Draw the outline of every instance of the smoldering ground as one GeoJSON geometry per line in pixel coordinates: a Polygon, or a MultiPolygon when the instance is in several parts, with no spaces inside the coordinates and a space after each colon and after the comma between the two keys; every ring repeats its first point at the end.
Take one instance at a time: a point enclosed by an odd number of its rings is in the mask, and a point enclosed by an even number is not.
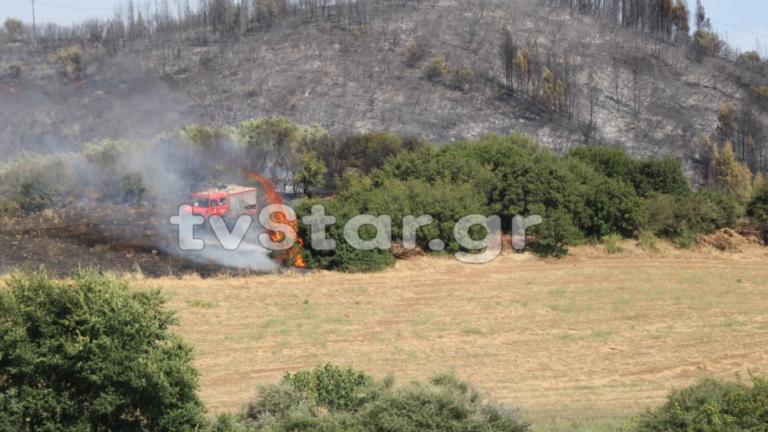
{"type": "Polygon", "coordinates": [[[3,219],[0,232],[10,247],[0,258],[0,270],[4,271],[20,264],[47,264],[55,254],[61,259],[57,270],[64,271],[68,264],[75,269],[80,264],[101,266],[99,254],[103,255],[105,267],[133,271],[138,270],[164,274],[197,269],[207,273],[218,266],[255,271],[273,271],[278,267],[261,246],[248,240],[239,251],[226,251],[214,244],[199,252],[180,251],[170,218],[188,200],[190,192],[221,184],[242,182],[240,149],[232,139],[217,139],[215,144],[195,142],[183,130],[183,125],[194,122],[186,109],[192,103],[179,99],[164,82],[125,62],[99,74],[108,78],[80,83],[67,83],[41,78],[40,88],[17,88],[0,96],[0,111],[21,110],[30,113],[29,124],[0,121],[0,176],[0,197],[35,210],[35,200],[57,197],[49,208],[32,216],[19,209],[3,219]],[[35,127],[42,114],[47,113],[50,120],[61,124],[56,130],[35,127]],[[98,87],[99,98],[83,97],[77,86],[98,87]],[[68,243],[77,254],[61,256],[68,243]],[[83,145],[89,137],[95,139],[83,145]]]}

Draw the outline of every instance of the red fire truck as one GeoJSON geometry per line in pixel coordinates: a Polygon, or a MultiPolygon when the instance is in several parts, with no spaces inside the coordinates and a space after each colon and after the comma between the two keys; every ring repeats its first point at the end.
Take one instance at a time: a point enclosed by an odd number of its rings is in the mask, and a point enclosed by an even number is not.
{"type": "Polygon", "coordinates": [[[258,190],[255,188],[251,188],[234,185],[227,186],[198,192],[191,194],[191,206],[192,214],[202,216],[207,219],[212,216],[220,216],[226,219],[235,219],[243,215],[256,216],[258,211],[258,190]]]}

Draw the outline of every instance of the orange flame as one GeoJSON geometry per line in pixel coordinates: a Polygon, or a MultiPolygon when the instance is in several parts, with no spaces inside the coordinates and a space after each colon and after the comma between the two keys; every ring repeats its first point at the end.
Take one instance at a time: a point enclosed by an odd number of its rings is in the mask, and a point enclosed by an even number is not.
{"type": "MultiPolygon", "coordinates": [[[[294,246],[289,249],[278,254],[277,259],[285,265],[301,268],[308,268],[303,256],[304,243],[302,239],[297,235],[294,246]]],[[[278,205],[284,203],[283,199],[275,189],[274,184],[268,179],[255,172],[244,172],[244,176],[251,180],[256,182],[261,185],[266,200],[269,205],[278,205]]],[[[281,212],[272,214],[272,221],[278,223],[290,226],[298,234],[298,220],[289,221],[286,215],[281,212]]],[[[277,231],[268,230],[267,233],[272,241],[276,243],[282,242],[285,238],[285,234],[277,231]]]]}

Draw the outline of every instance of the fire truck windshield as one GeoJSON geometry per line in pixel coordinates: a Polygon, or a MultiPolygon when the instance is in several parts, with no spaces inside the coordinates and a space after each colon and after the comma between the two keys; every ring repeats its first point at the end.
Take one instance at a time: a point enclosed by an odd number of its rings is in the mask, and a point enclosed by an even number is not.
{"type": "Polygon", "coordinates": [[[210,206],[210,202],[208,198],[195,197],[197,198],[193,198],[192,204],[194,207],[207,208],[210,206]]]}

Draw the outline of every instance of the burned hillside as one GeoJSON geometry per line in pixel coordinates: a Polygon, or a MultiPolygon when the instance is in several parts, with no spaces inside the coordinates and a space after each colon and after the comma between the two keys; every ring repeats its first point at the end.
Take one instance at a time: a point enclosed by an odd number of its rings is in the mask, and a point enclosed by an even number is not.
{"type": "Polygon", "coordinates": [[[575,9],[570,2],[521,0],[359,1],[336,3],[311,0],[293,3],[216,0],[172,15],[162,4],[125,7],[109,22],[90,22],[71,29],[45,28],[33,46],[29,36],[14,38],[4,34],[2,67],[7,70],[0,90],[2,159],[8,159],[20,150],[49,151],[74,148],[101,138],[142,138],[191,122],[221,126],[260,116],[281,115],[303,124],[318,124],[336,133],[370,130],[391,130],[440,142],[492,132],[525,131],[556,152],[585,143],[623,147],[636,156],[671,154],[682,160],[689,174],[699,182],[705,175],[710,150],[701,141],[701,135],[714,133],[722,105],[732,105],[749,131],[736,145],[738,155],[756,169],[766,169],[764,100],[765,62],[718,45],[717,52],[699,53],[696,36],[683,35],[670,10],[669,21],[623,21],[589,2],[575,9]],[[74,46],[83,54],[76,64],[67,63],[60,50],[74,46]]]}

